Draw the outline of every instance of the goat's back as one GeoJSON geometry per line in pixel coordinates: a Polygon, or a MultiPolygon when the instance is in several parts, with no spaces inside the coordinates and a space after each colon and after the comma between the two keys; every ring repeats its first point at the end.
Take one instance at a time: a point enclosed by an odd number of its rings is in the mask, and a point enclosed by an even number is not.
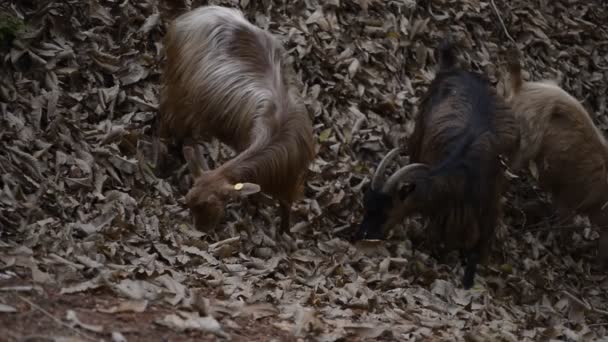
{"type": "Polygon", "coordinates": [[[487,81],[475,73],[460,70],[440,73],[432,83],[421,105],[421,112],[417,119],[416,130],[410,140],[410,150],[413,162],[421,162],[441,168],[466,167],[471,168],[475,165],[463,165],[463,163],[473,163],[480,165],[502,153],[510,153],[515,149],[518,138],[518,128],[514,117],[509,108],[495,92],[487,81]]]}
{"type": "Polygon", "coordinates": [[[583,211],[596,210],[603,205],[608,193],[608,149],[605,138],[593,122],[589,114],[577,100],[553,82],[525,82],[518,93],[514,94],[509,101],[519,119],[523,133],[520,151],[522,164],[532,160],[536,161],[542,186],[551,192],[561,205],[569,209],[577,209],[583,211]]]}
{"type": "Polygon", "coordinates": [[[287,93],[283,84],[284,78],[281,61],[283,50],[278,41],[269,33],[250,24],[238,10],[215,6],[209,6],[196,9],[179,17],[170,25],[166,37],[166,63],[164,87],[161,97],[161,136],[204,138],[216,137],[240,151],[251,143],[254,116],[267,115],[271,121],[274,116],[287,112],[287,93]]]}

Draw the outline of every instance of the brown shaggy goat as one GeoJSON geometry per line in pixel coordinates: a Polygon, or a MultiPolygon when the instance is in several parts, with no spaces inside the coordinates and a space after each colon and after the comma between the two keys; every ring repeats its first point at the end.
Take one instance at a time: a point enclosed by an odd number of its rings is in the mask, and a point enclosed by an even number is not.
{"type": "Polygon", "coordinates": [[[466,266],[463,281],[464,288],[470,288],[473,284],[478,262],[487,260],[500,210],[500,200],[504,183],[504,177],[500,157],[504,153],[508,158],[517,146],[519,136],[514,116],[486,79],[482,75],[457,68],[455,55],[449,41],[444,41],[438,48],[440,68],[421,103],[414,131],[409,141],[410,164],[399,169],[384,182],[380,181],[387,165],[399,153],[399,149],[392,150],[380,163],[372,179],[371,188],[365,196],[365,215],[358,234],[359,239],[381,238],[386,230],[408,215],[419,213],[428,218],[430,233],[445,244],[446,249],[459,249],[466,258],[466,266]]]}
{"type": "Polygon", "coordinates": [[[532,161],[537,165],[540,187],[551,193],[562,215],[574,212],[588,216],[591,222],[601,228],[598,258],[600,264],[608,264],[608,181],[608,144],[600,131],[594,124],[589,114],[577,100],[552,81],[524,82],[522,78],[519,53],[513,49],[509,51],[508,61],[511,88],[507,101],[512,107],[521,127],[521,143],[514,167],[522,167],[532,161]]]}
{"type": "Polygon", "coordinates": [[[301,195],[308,166],[314,158],[314,146],[311,121],[305,107],[289,91],[283,56],[284,50],[279,41],[270,34],[248,22],[239,10],[207,5],[182,15],[171,24],[165,37],[166,57],[158,127],[160,138],[189,143],[216,138],[236,150],[239,155],[213,170],[206,170],[202,155],[187,145],[183,151],[194,178],[193,186],[186,196],[186,201],[198,228],[216,224],[222,219],[226,202],[239,196],[245,196],[261,191],[271,195],[281,203],[281,230],[288,229],[291,203],[301,195]]]}

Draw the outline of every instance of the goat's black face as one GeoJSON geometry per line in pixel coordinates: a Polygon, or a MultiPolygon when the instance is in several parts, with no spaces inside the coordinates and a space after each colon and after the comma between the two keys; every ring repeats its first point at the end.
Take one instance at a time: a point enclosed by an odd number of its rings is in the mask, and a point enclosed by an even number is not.
{"type": "Polygon", "coordinates": [[[363,220],[355,237],[355,240],[366,240],[383,239],[384,235],[384,226],[388,221],[391,210],[394,204],[391,196],[380,192],[380,191],[369,189],[364,196],[364,204],[365,212],[363,220]]]}

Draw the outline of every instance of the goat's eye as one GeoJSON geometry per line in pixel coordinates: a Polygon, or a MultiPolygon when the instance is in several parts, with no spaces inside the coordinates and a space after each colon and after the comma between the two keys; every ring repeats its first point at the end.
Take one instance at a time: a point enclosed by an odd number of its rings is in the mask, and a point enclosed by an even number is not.
{"type": "Polygon", "coordinates": [[[399,195],[402,200],[404,199],[412,193],[415,189],[415,184],[413,183],[409,183],[411,184],[406,184],[402,186],[399,190],[399,195]]]}

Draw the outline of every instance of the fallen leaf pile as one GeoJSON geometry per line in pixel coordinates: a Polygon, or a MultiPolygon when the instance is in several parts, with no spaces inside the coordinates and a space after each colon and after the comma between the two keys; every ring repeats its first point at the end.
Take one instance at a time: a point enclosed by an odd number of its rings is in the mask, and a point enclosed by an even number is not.
{"type": "MultiPolygon", "coordinates": [[[[294,205],[294,222],[290,235],[277,235],[278,206],[266,197],[228,205],[226,219],[215,233],[195,231],[183,199],[190,180],[185,165],[165,179],[158,176],[151,160],[151,124],[157,113],[165,27],[173,17],[207,1],[109,0],[61,1],[19,0],[0,4],[0,30],[8,15],[24,22],[11,42],[0,36],[0,329],[11,329],[23,313],[38,307],[27,295],[56,288],[55,297],[65,308],[53,321],[58,332],[100,340],[156,340],[153,329],[165,329],[179,336],[234,338],[245,328],[259,341],[295,337],[303,340],[498,341],[589,341],[608,335],[608,277],[593,267],[597,234],[583,219],[577,229],[527,223],[519,207],[522,196],[546,197],[537,192],[535,182],[521,175],[505,196],[507,208],[490,264],[482,267],[473,290],[461,289],[462,267],[456,258],[436,262],[425,245],[414,250],[408,234],[422,229],[422,220],[410,219],[390,233],[388,242],[351,244],[349,239],[362,215],[362,193],[377,162],[389,149],[404,144],[412,129],[417,106],[436,70],[435,46],[448,33],[456,40],[462,66],[485,73],[503,90],[505,49],[516,42],[523,52],[525,68],[531,79],[555,78],[590,110],[600,128],[608,129],[608,6],[601,0],[508,1],[444,0],[316,0],[208,1],[242,9],[252,22],[282,38],[297,74],[300,91],[313,118],[319,153],[310,169],[305,198],[294,205]],[[144,329],[113,329],[113,323],[82,318],[90,310],[109,315],[129,314],[147,319],[144,329]],[[79,294],[93,297],[108,293],[113,300],[100,307],[65,300],[79,294]]],[[[224,145],[209,143],[210,164],[217,165],[234,155],[224,145]]],[[[15,339],[36,327],[29,326],[8,336],[15,339]]]]}

